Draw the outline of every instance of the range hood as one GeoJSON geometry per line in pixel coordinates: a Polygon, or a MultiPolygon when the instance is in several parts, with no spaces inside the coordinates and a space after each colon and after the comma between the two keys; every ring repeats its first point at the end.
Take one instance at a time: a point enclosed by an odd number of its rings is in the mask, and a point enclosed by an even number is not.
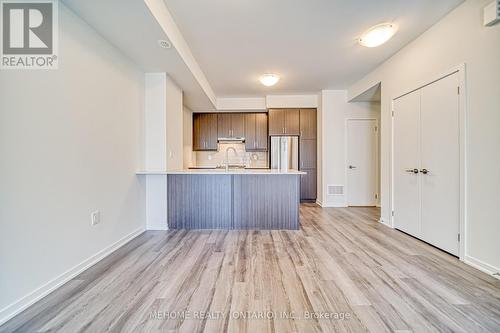
{"type": "Polygon", "coordinates": [[[241,143],[245,142],[245,138],[243,137],[219,137],[218,139],[218,143],[241,143]]]}

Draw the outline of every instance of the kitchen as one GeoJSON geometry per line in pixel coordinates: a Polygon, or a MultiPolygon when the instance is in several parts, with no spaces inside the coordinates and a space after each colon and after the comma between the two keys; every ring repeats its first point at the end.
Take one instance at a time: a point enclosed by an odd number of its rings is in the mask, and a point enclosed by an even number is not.
{"type": "Polygon", "coordinates": [[[193,123],[192,127],[193,139],[194,164],[185,169],[168,171],[168,220],[170,228],[197,229],[299,229],[299,202],[316,202],[316,108],[303,109],[270,109],[266,112],[224,113],[193,113],[193,123]]]}

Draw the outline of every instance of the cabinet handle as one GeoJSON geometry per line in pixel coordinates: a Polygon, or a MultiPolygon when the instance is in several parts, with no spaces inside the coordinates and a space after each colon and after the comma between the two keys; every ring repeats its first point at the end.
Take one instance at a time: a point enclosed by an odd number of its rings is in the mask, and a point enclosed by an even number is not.
{"type": "Polygon", "coordinates": [[[285,128],[283,126],[282,131],[283,135],[285,132],[285,128]]]}

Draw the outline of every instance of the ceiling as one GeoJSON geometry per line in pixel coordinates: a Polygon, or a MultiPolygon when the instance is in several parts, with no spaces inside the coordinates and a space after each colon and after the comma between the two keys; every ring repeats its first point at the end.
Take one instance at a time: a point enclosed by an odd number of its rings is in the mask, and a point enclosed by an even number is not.
{"type": "Polygon", "coordinates": [[[219,97],[235,96],[240,97],[275,94],[316,92],[323,89],[344,89],[368,73],[426,30],[464,0],[358,0],[354,1],[332,0],[164,0],[173,18],[215,93],[219,97]],[[399,26],[399,31],[388,43],[376,48],[367,48],[357,45],[357,38],[365,29],[383,22],[396,22],[399,26]],[[267,72],[279,73],[282,80],[274,87],[264,87],[258,81],[259,76],[267,72]]]}
{"type": "Polygon", "coordinates": [[[167,35],[153,15],[144,1],[140,0],[63,0],[63,3],[95,29],[102,36],[118,48],[145,72],[166,72],[182,89],[184,93],[184,104],[194,110],[200,109],[209,110],[214,108],[213,103],[202,88],[199,82],[175,47],[168,49],[159,48],[158,40],[170,40],[167,35]]]}
{"type": "MultiPolygon", "coordinates": [[[[372,70],[426,30],[464,0],[457,0],[219,0],[63,0],[64,4],[84,20],[102,36],[118,48],[145,72],[166,72],[184,92],[184,104],[193,110],[214,110],[224,97],[264,97],[268,95],[303,94],[316,94],[323,89],[345,89],[372,70]],[[399,32],[387,43],[377,48],[367,48],[357,45],[357,37],[368,28],[382,22],[396,22],[399,26],[399,32]],[[265,71],[281,74],[281,79],[275,87],[264,87],[257,80],[265,71]],[[170,40],[172,46],[169,50],[158,47],[158,39],[170,40]]],[[[373,100],[378,95],[376,90],[368,93],[363,99],[373,100]]]]}

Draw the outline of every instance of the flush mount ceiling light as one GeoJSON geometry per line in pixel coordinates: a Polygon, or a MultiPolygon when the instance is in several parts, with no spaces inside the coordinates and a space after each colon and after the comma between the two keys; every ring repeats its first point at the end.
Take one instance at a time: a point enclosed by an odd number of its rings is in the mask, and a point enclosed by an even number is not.
{"type": "Polygon", "coordinates": [[[169,41],[165,40],[158,40],[158,43],[161,48],[163,48],[167,49],[171,48],[171,43],[169,41]]]}
{"type": "Polygon", "coordinates": [[[265,74],[260,77],[260,82],[265,86],[272,86],[276,84],[279,80],[280,79],[279,75],[273,74],[265,74]]]}
{"type": "Polygon", "coordinates": [[[389,40],[395,34],[397,30],[397,26],[393,23],[384,23],[375,26],[369,29],[365,32],[361,36],[358,41],[360,45],[367,47],[376,47],[383,44],[389,40]]]}

